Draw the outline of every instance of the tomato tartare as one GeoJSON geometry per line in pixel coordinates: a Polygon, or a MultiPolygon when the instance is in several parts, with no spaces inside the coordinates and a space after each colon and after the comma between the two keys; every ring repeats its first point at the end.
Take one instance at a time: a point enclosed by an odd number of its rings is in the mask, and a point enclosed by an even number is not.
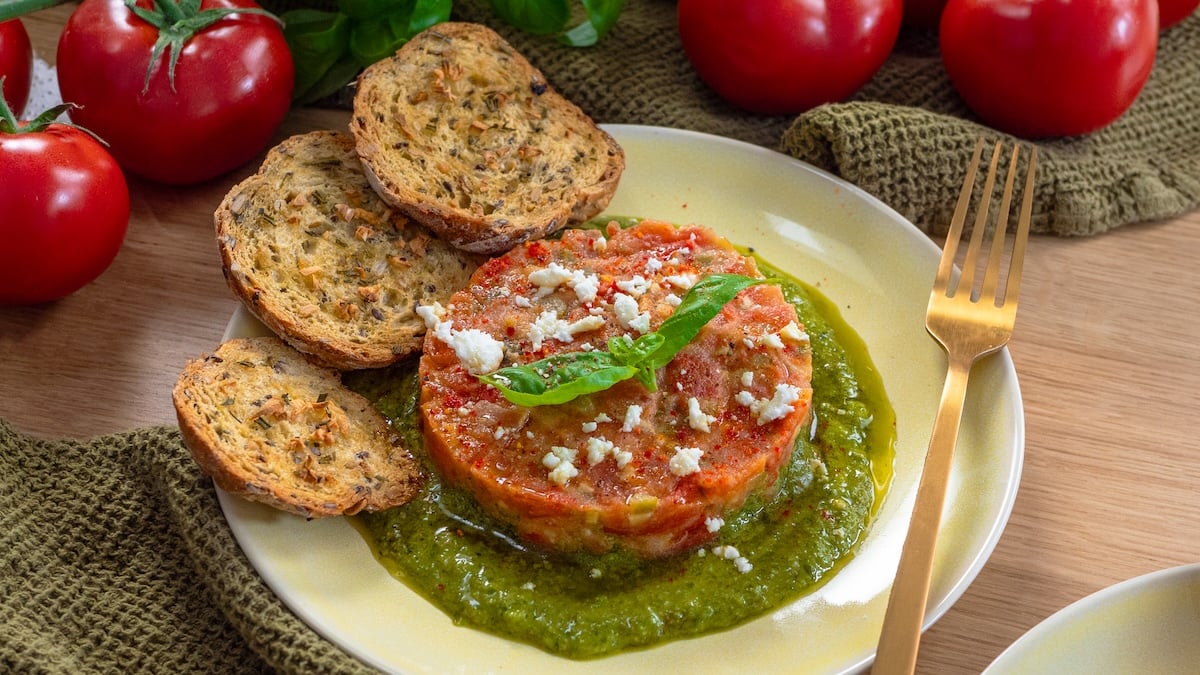
{"type": "Polygon", "coordinates": [[[807,334],[777,285],[761,284],[745,288],[657,373],[654,392],[636,378],[619,382],[608,389],[556,405],[521,407],[478,378],[503,366],[529,363],[556,354],[605,348],[610,338],[626,335],[632,339],[656,329],[674,311],[689,288],[706,275],[724,273],[761,277],[754,262],[708,228],[644,221],[632,227],[566,231],[560,240],[530,241],[480,266],[468,287],[452,297],[447,306],[420,307],[429,327],[419,368],[422,428],[431,458],[446,481],[466,489],[488,513],[511,525],[524,540],[557,550],[603,552],[619,547],[653,558],[695,548],[713,539],[727,516],[752,495],[771,495],[780,467],[789,461],[797,436],[810,420],[812,356],[807,334]]]}

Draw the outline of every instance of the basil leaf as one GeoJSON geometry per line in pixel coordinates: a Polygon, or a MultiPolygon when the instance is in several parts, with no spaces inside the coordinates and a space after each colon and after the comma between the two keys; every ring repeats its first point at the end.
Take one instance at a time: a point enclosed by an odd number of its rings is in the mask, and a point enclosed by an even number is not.
{"type": "Polygon", "coordinates": [[[635,340],[626,335],[617,336],[609,339],[608,349],[622,364],[634,365],[645,361],[646,357],[662,346],[665,338],[655,331],[641,336],[635,340]]]}
{"type": "Polygon", "coordinates": [[[518,405],[529,407],[564,403],[586,394],[602,391],[621,381],[631,378],[637,373],[637,367],[623,364],[613,353],[604,351],[591,351],[557,354],[529,364],[507,367],[478,377],[483,381],[496,387],[507,400],[518,405]]]}
{"type": "Polygon", "coordinates": [[[562,34],[559,39],[560,42],[569,46],[579,47],[592,46],[607,33],[610,28],[615,24],[623,5],[623,0],[582,0],[586,15],[586,19],[578,25],[562,34]]]}
{"type": "Polygon", "coordinates": [[[656,371],[674,358],[724,306],[743,289],[767,281],[734,274],[713,274],[705,277],[692,286],[672,315],[656,330],[632,340],[627,334],[610,338],[607,351],[570,352],[558,354],[527,364],[507,367],[478,377],[482,381],[496,387],[506,399],[515,404],[527,407],[565,403],[580,396],[605,390],[617,383],[635,377],[650,391],[657,391],[656,371]]]}
{"type": "Polygon", "coordinates": [[[561,32],[570,19],[571,12],[568,0],[491,0],[492,7],[504,21],[524,31],[538,35],[551,35],[561,32]]]}
{"type": "Polygon", "coordinates": [[[736,274],[713,274],[704,277],[691,287],[676,310],[659,326],[657,333],[663,337],[663,343],[647,357],[648,364],[654,371],[669,363],[680,350],[689,343],[716,314],[743,289],[767,281],[736,274]]]}

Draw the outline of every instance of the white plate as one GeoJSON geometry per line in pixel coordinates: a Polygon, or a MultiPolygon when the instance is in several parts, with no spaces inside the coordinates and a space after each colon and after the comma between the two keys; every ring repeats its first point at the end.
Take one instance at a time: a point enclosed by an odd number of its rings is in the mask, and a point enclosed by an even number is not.
{"type": "Polygon", "coordinates": [[[1152,673],[1156,675],[1192,675],[1200,670],[1200,563],[1157,571],[1116,584],[1077,601],[1044,620],[1007,649],[985,671],[986,675],[1085,673],[1092,675],[1122,675],[1130,673],[1152,673]]]}
{"type": "MultiPolygon", "coordinates": [[[[904,536],[945,370],[944,354],[924,330],[923,316],[939,255],[936,245],[891,209],[852,185],[777,152],[733,140],[680,130],[617,125],[607,127],[627,152],[627,169],[607,213],[707,224],[736,243],[754,247],[766,260],[819,287],[865,340],[895,408],[898,425],[894,483],[857,555],[828,583],[794,603],[731,630],[592,661],[573,661],[452,623],[448,617],[385,573],[351,525],[340,519],[310,522],[222,494],[221,502],[234,534],[254,566],[282,600],[317,631],[363,660],[386,671],[402,673],[463,673],[778,672],[846,673],[870,664],[904,536]]],[[[1022,403],[1011,359],[1006,350],[975,366],[939,543],[926,624],[931,624],[957,600],[991,553],[1009,516],[1018,485],[1024,448],[1022,403]]],[[[265,330],[241,310],[231,320],[226,336],[252,334],[265,330]]]]}

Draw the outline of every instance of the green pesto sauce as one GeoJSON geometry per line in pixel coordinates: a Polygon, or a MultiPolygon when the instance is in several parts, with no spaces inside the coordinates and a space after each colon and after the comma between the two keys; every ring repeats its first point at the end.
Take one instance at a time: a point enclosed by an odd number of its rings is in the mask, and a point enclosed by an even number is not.
{"type": "Polygon", "coordinates": [[[419,395],[415,359],[386,370],[347,374],[347,384],[374,401],[424,463],[429,479],[421,495],[405,506],[375,514],[361,514],[351,519],[389,572],[446,612],[456,622],[528,643],[565,657],[584,659],[728,628],[781,606],[812,590],[850,557],[867,528],[890,480],[895,434],[894,416],[880,379],[860,339],[841,318],[837,308],[812,287],[791,278],[759,259],[760,271],[780,284],[810,336],[813,356],[815,435],[801,434],[791,463],[781,471],[779,493],[772,501],[752,500],[723,526],[705,556],[694,552],[649,562],[626,553],[553,555],[525,547],[505,526],[485,515],[466,493],[441,483],[426,456],[417,423],[419,395]],[[747,573],[738,572],[733,562],[710,553],[715,544],[733,545],[754,567],[747,573]]]}

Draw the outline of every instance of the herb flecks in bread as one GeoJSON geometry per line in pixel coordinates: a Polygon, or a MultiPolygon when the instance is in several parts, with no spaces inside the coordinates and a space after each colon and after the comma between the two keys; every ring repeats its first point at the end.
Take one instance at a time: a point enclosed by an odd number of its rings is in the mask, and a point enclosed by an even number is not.
{"type": "Polygon", "coordinates": [[[414,307],[445,299],[467,284],[480,259],[452,246],[383,202],[367,182],[350,133],[319,131],[290,137],[271,150],[258,172],[233,188],[225,197],[214,216],[223,269],[231,289],[255,316],[294,347],[335,368],[345,370],[386,366],[419,351],[425,328],[414,307]]]}
{"type": "Polygon", "coordinates": [[[183,437],[199,467],[223,490],[310,518],[379,510],[406,503],[417,493],[420,475],[415,461],[370,402],[342,385],[338,372],[312,364],[301,354],[274,336],[227,340],[212,355],[188,362],[173,390],[173,400],[183,437]]]}
{"type": "Polygon", "coordinates": [[[384,199],[462,249],[489,254],[500,253],[527,239],[538,238],[600,213],[610,202],[625,166],[624,153],[614,139],[548,84],[542,74],[498,35],[482,25],[450,22],[436,25],[413,38],[392,57],[373,64],[359,77],[351,128],[370,180],[384,199]]]}

